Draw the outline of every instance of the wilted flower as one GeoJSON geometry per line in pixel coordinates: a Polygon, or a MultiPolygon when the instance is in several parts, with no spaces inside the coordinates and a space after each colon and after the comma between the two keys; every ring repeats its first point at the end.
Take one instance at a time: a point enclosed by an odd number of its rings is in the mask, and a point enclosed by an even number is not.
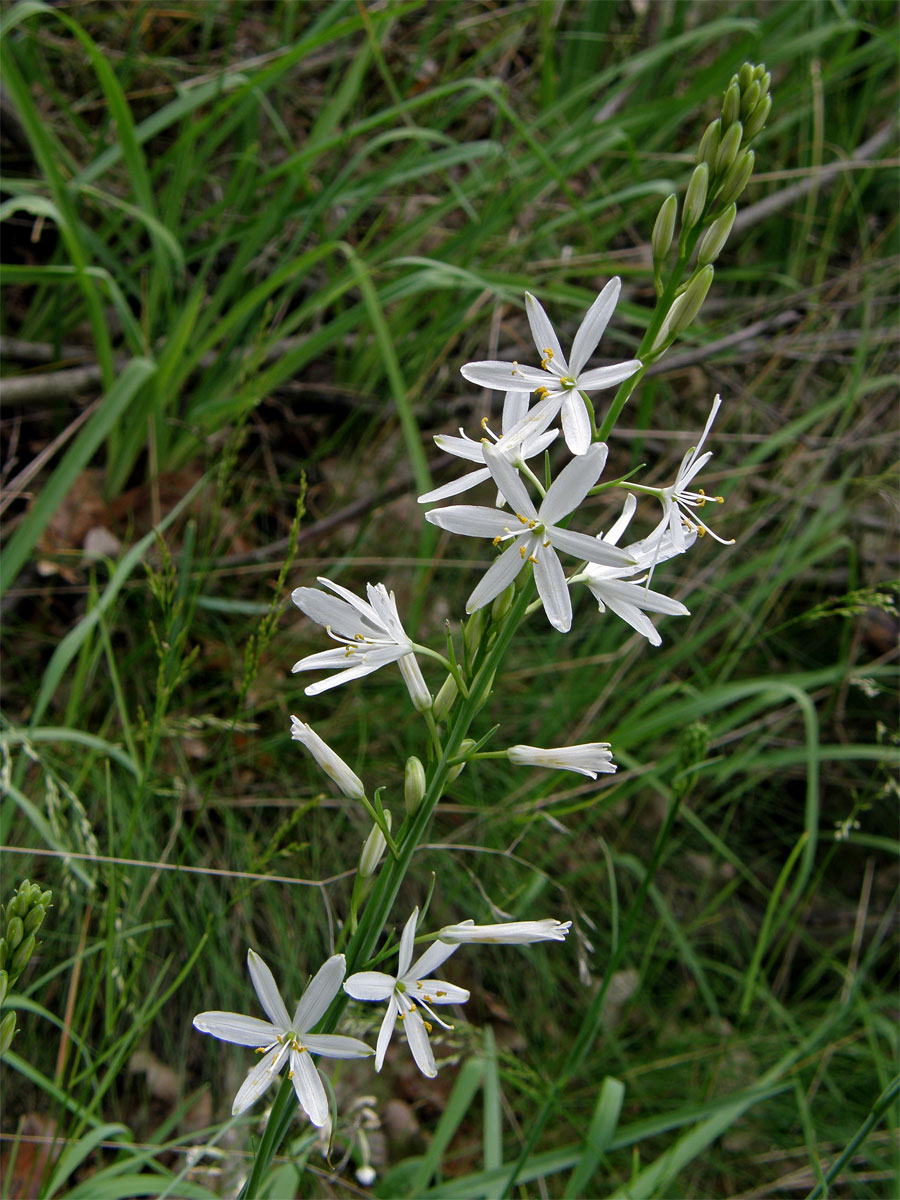
{"type": "Polygon", "coordinates": [[[276,1078],[285,1062],[289,1062],[291,1081],[300,1104],[313,1124],[321,1128],[328,1117],[328,1104],[325,1088],[311,1055],[346,1059],[367,1057],[374,1051],[359,1039],[338,1035],[314,1034],[307,1032],[319,1022],[340,989],[346,970],[345,956],[336,955],[328,959],[313,978],[299,1002],[291,1019],[270,970],[258,954],[249,949],[248,964],[254,988],[269,1021],[229,1012],[211,1011],[198,1014],[193,1020],[194,1028],[227,1042],[256,1048],[264,1057],[251,1069],[234,1099],[232,1113],[237,1116],[251,1106],[276,1078]]]}
{"type": "Polygon", "coordinates": [[[349,798],[360,800],[365,799],[365,790],[361,781],[349,767],[308,724],[303,723],[296,716],[292,716],[291,736],[308,750],[322,770],[335,782],[342,793],[349,798]]]}
{"type": "Polygon", "coordinates": [[[416,908],[404,927],[399,948],[398,974],[394,977],[379,971],[366,971],[354,974],[344,982],[344,991],[355,999],[363,1001],[389,1001],[377,1040],[375,1066],[380,1072],[397,1017],[401,1020],[415,1063],[426,1077],[435,1077],[437,1071],[428,1036],[432,1027],[420,1014],[419,1007],[432,1019],[446,1029],[453,1028],[435,1014],[431,1005],[461,1003],[469,999],[469,991],[449,983],[426,977],[456,951],[459,945],[435,942],[411,965],[418,913],[416,908]]]}
{"type": "Polygon", "coordinates": [[[304,692],[311,696],[371,673],[392,662],[397,661],[416,709],[422,711],[431,707],[431,697],[414,655],[415,646],[406,634],[400,621],[393,592],[389,593],[383,584],[367,584],[368,603],[341,586],[321,577],[317,581],[336,594],[332,597],[312,588],[301,587],[292,591],[292,600],[303,613],[324,627],[334,640],[343,643],[343,647],[310,655],[294,664],[292,671],[321,669],[338,671],[337,675],[307,687],[304,692]]]}
{"type": "Polygon", "coordinates": [[[553,327],[543,308],[533,295],[526,293],[526,309],[531,330],[541,361],[541,368],[523,366],[516,362],[484,361],[465,364],[460,370],[466,380],[489,388],[528,392],[537,391],[541,400],[533,411],[542,414],[548,410],[555,416],[560,410],[563,431],[568,448],[575,455],[585,454],[591,442],[591,421],[581,393],[614,387],[632,376],[642,365],[638,359],[585,371],[584,367],[597,345],[615,309],[622,282],[616,277],[605,286],[586,314],[574,338],[570,363],[566,360],[553,327]]]}
{"type": "Polygon", "coordinates": [[[564,941],[571,927],[571,920],[563,923],[550,918],[536,921],[511,921],[497,924],[477,925],[471,920],[444,927],[438,932],[438,937],[441,941],[457,943],[529,944],[539,941],[553,940],[564,941]]]}
{"type": "Polygon", "coordinates": [[[614,773],[618,768],[613,761],[609,743],[586,743],[572,746],[548,749],[524,745],[513,746],[507,752],[509,760],[518,765],[530,765],[553,769],[569,770],[596,779],[599,773],[614,773]]]}

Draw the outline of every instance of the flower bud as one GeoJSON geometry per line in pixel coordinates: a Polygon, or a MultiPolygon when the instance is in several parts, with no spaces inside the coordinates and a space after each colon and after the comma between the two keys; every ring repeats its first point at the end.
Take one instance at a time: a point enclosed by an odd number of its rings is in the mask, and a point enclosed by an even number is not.
{"type": "MultiPolygon", "coordinates": [[[[450,768],[447,779],[448,784],[454,782],[458,777],[467,763],[461,761],[450,768]]],[[[459,754],[464,756],[475,744],[474,739],[464,739],[460,745],[459,754]]]]}
{"type": "Polygon", "coordinates": [[[8,974],[6,970],[0,970],[0,1009],[5,1001],[8,990],[8,974]]]}
{"type": "Polygon", "coordinates": [[[658,263],[664,260],[668,254],[672,242],[677,212],[677,199],[674,193],[666,198],[661,206],[656,219],[651,239],[651,243],[654,262],[658,263]]]}
{"type": "Polygon", "coordinates": [[[418,809],[426,792],[427,782],[425,770],[421,760],[415,756],[410,756],[407,761],[405,768],[404,793],[405,806],[408,814],[412,817],[418,809]]]}
{"type": "Polygon", "coordinates": [[[0,1057],[2,1057],[9,1049],[16,1031],[16,1012],[12,1009],[0,1022],[0,1057]]]}
{"type": "Polygon", "coordinates": [[[756,136],[764,127],[772,106],[772,95],[767,95],[762,98],[748,118],[745,124],[745,140],[749,141],[756,136]]]}
{"type": "Polygon", "coordinates": [[[430,710],[433,704],[432,699],[417,661],[413,654],[406,654],[397,660],[397,663],[416,711],[423,712],[430,710]]]}
{"type": "Polygon", "coordinates": [[[26,934],[37,932],[41,926],[46,916],[46,908],[38,903],[35,907],[30,910],[24,920],[24,929],[26,934]]]}
{"type": "Polygon", "coordinates": [[[702,162],[695,168],[687,188],[682,213],[682,225],[684,229],[690,229],[697,224],[702,215],[706,200],[709,175],[709,168],[706,163],[702,162]]]}
{"type": "Polygon", "coordinates": [[[735,121],[729,128],[722,138],[716,157],[714,170],[717,175],[722,175],[730,168],[738,153],[743,135],[743,128],[740,121],[735,121]]]}
{"type": "Polygon", "coordinates": [[[0,970],[5,970],[7,966],[9,956],[7,947],[6,938],[0,938],[0,970]]]}
{"type": "Polygon", "coordinates": [[[706,265],[694,275],[684,292],[675,299],[655,341],[653,348],[676,336],[689,326],[697,314],[706,296],[714,275],[714,268],[706,265]]]}
{"type": "Polygon", "coordinates": [[[291,738],[299,742],[307,749],[323,772],[333,780],[343,795],[351,799],[362,800],[365,796],[365,789],[360,779],[349,767],[308,724],[301,722],[296,716],[292,716],[291,738]]]}
{"type": "Polygon", "coordinates": [[[458,695],[458,686],[455,679],[452,675],[448,675],[435,698],[432,711],[436,722],[446,721],[458,695]]]}
{"type": "Polygon", "coordinates": [[[719,204],[726,204],[738,199],[746,187],[753,172],[755,161],[755,153],[751,150],[746,150],[733,165],[727,176],[717,199],[719,204]]]}
{"type": "Polygon", "coordinates": [[[26,937],[19,945],[13,954],[10,965],[10,975],[14,978],[18,976],[24,969],[33,954],[36,944],[35,936],[32,934],[26,937]]]}
{"type": "Polygon", "coordinates": [[[745,121],[748,115],[753,111],[760,99],[762,93],[758,81],[754,81],[747,89],[742,92],[741,100],[740,113],[742,121],[745,121]]]}
{"type": "Polygon", "coordinates": [[[495,599],[492,604],[491,614],[493,621],[498,621],[505,616],[512,604],[515,594],[515,583],[513,582],[502,592],[495,599]]]}
{"type": "Polygon", "coordinates": [[[704,234],[699,246],[698,257],[698,266],[704,267],[711,263],[715,262],[724,246],[731,231],[737,212],[736,206],[733,202],[713,223],[704,234]]]}
{"type": "Polygon", "coordinates": [[[485,611],[482,607],[474,612],[465,623],[463,635],[466,651],[470,658],[475,654],[480,644],[484,630],[485,618],[485,611]]]}
{"type": "Polygon", "coordinates": [[[716,119],[706,129],[701,140],[696,159],[697,165],[704,162],[711,166],[715,160],[721,138],[721,119],[716,119]]]}
{"type": "Polygon", "coordinates": [[[741,67],[738,76],[738,80],[742,93],[750,86],[754,78],[754,69],[752,64],[745,62],[741,67]]]}
{"type": "Polygon", "coordinates": [[[7,953],[10,954],[14,952],[25,936],[24,929],[24,924],[20,916],[14,915],[8,921],[5,937],[7,945],[7,953]]]}
{"type": "Polygon", "coordinates": [[[740,117],[741,90],[738,80],[734,79],[726,90],[722,106],[722,126],[726,130],[740,117]]]}
{"type": "MultiPolygon", "coordinates": [[[[375,825],[365,843],[361,854],[358,872],[359,878],[366,879],[372,876],[380,861],[386,848],[386,840],[380,826],[375,825]]],[[[389,833],[392,825],[391,812],[384,810],[384,817],[389,833]]]]}
{"type": "Polygon", "coordinates": [[[768,93],[771,85],[771,75],[768,71],[762,70],[761,72],[757,77],[760,84],[761,92],[764,94],[768,93]]]}

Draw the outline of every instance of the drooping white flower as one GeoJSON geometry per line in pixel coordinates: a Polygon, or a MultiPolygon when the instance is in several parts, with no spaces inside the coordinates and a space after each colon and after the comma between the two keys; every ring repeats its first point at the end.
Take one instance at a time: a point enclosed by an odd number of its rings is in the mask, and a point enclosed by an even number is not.
{"type": "Polygon", "coordinates": [[[292,716],[291,738],[299,742],[308,750],[322,770],[334,781],[342,793],[350,799],[364,800],[366,794],[362,782],[349,767],[308,724],[304,724],[296,716],[292,716]]]}
{"type": "Polygon", "coordinates": [[[393,592],[388,592],[383,584],[367,584],[368,603],[341,586],[321,577],[317,581],[336,594],[332,597],[314,588],[301,587],[292,591],[292,600],[303,613],[324,627],[334,640],[342,643],[344,647],[310,655],[294,664],[292,671],[319,669],[338,671],[337,675],[306,687],[305,693],[311,696],[369,674],[392,662],[398,663],[414,705],[420,712],[430,708],[432,699],[414,655],[414,645],[403,629],[393,592]]]}
{"type": "Polygon", "coordinates": [[[223,1041],[256,1048],[263,1056],[251,1069],[234,1099],[232,1114],[237,1116],[251,1106],[276,1078],[285,1062],[289,1063],[290,1075],[299,1103],[313,1124],[322,1128],[330,1114],[325,1088],[311,1055],[343,1059],[367,1057],[373,1053],[372,1048],[356,1038],[339,1035],[314,1034],[307,1032],[318,1023],[339,991],[346,971],[344,955],[335,955],[328,959],[313,978],[300,1000],[291,1020],[271,972],[259,955],[249,949],[248,964],[254,988],[269,1021],[230,1012],[210,1011],[198,1014],[193,1021],[194,1027],[223,1041]]]}
{"type": "Polygon", "coordinates": [[[577,508],[598,479],[606,462],[607,448],[603,442],[590,447],[585,454],[572,460],[551,485],[537,510],[516,470],[496,448],[484,443],[484,458],[493,478],[513,512],[464,505],[429,511],[426,520],[450,532],[492,538],[495,545],[511,542],[474,589],[466,604],[469,614],[485,606],[502,593],[529,561],[533,564],[537,590],[550,623],[562,633],[571,628],[572,610],[566,579],[555,550],[560,550],[584,560],[615,566],[632,566],[629,555],[591,536],[566,529],[557,524],[577,508]]]}
{"type": "MultiPolygon", "coordinates": [[[[653,535],[624,548],[635,563],[631,568],[618,568],[589,564],[580,575],[596,599],[602,613],[608,608],[657,647],[661,644],[662,638],[645,612],[651,612],[669,615],[689,615],[689,610],[680,602],[644,586],[656,564],[667,560],[682,552],[675,548],[670,531],[657,529],[653,535]]],[[[617,545],[636,508],[635,496],[628,494],[622,514],[606,535],[602,535],[600,540],[609,545],[617,545]]],[[[684,533],[682,549],[687,549],[696,539],[696,530],[692,528],[684,533]]]]}
{"type": "Polygon", "coordinates": [[[685,530],[694,530],[701,535],[706,533],[722,544],[733,544],[733,539],[723,539],[697,517],[696,510],[703,507],[708,503],[723,503],[723,498],[719,496],[707,496],[702,489],[695,491],[687,490],[700,471],[712,457],[712,450],[700,454],[721,404],[721,397],[717,394],[702,434],[696,446],[688,450],[683,459],[673,484],[662,489],[641,485],[630,485],[636,490],[656,495],[663,505],[663,517],[648,541],[661,534],[668,527],[676,554],[682,552],[687,545],[685,530]]]}
{"type": "MultiPolygon", "coordinates": [[[[548,409],[528,411],[528,393],[508,391],[504,401],[500,437],[495,439],[495,450],[505,456],[514,467],[520,467],[529,459],[543,452],[557,437],[559,430],[547,430],[556,413],[548,409]]],[[[464,492],[489,479],[490,471],[486,465],[418,497],[418,503],[433,503],[464,492]]],[[[438,447],[453,455],[472,462],[484,464],[484,441],[469,439],[460,428],[460,437],[439,435],[434,439],[438,447]]],[[[495,437],[488,428],[485,420],[482,424],[491,437],[495,437]]],[[[502,501],[498,494],[498,508],[502,501]]]]}
{"type": "Polygon", "coordinates": [[[447,1029],[453,1028],[433,1012],[433,1005],[464,1003],[471,995],[467,990],[428,976],[457,950],[458,945],[436,941],[411,965],[418,913],[416,907],[404,928],[400,943],[397,976],[378,971],[366,971],[354,974],[344,982],[344,991],[355,999],[363,1001],[388,1001],[388,1006],[377,1038],[375,1068],[380,1071],[398,1016],[401,1021],[415,1062],[425,1076],[434,1077],[437,1073],[433,1052],[428,1037],[432,1025],[423,1018],[418,1009],[423,1009],[431,1019],[447,1029]]]}
{"type": "Polygon", "coordinates": [[[622,283],[617,276],[607,283],[584,317],[573,341],[570,361],[565,359],[555,332],[543,308],[533,295],[526,293],[526,309],[531,330],[541,361],[541,368],[524,366],[516,362],[488,361],[468,363],[461,368],[462,375],[469,381],[489,388],[529,392],[537,390],[542,399],[534,411],[542,411],[546,407],[554,416],[561,411],[562,428],[568,448],[575,455],[585,454],[591,442],[591,420],[580,392],[601,390],[615,386],[632,376],[642,365],[638,359],[585,371],[585,365],[595,349],[615,309],[622,283]]]}
{"type": "Polygon", "coordinates": [[[571,928],[571,921],[561,923],[550,918],[536,921],[511,921],[495,924],[477,925],[471,920],[444,927],[439,931],[438,938],[444,942],[459,943],[531,944],[535,942],[549,940],[564,941],[571,928]]]}
{"type": "Polygon", "coordinates": [[[587,743],[565,747],[545,749],[526,745],[515,745],[506,752],[510,761],[519,765],[530,765],[553,769],[569,770],[596,779],[599,773],[615,773],[617,766],[612,760],[612,755],[609,743],[587,743]]]}

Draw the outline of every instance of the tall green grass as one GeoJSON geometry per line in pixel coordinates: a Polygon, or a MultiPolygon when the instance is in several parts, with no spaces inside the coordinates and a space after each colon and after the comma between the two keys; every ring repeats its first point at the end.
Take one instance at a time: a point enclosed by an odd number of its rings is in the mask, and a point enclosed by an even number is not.
{"type": "MultiPolygon", "coordinates": [[[[40,1196],[233,1195],[249,1164],[255,1121],[225,1122],[244,1059],[193,1034],[189,1018],[204,1007],[246,1009],[245,947],[256,946],[294,994],[331,946],[367,825],[322,787],[286,737],[290,711],[299,711],[399,809],[403,757],[416,750],[399,683],[385,675],[308,702],[287,669],[320,642],[283,606],[290,588],[324,573],[351,586],[384,577],[418,618],[418,636],[441,638],[471,589],[471,550],[431,536],[413,499],[439,467],[429,435],[474,427],[487,408],[458,378],[460,363],[528,344],[521,293],[533,289],[567,328],[612,273],[626,286],[604,353],[630,355],[653,303],[648,238],[661,198],[686,185],[698,136],[743,59],[767,62],[776,104],[757,152],[758,171],[698,322],[633,395],[610,447],[616,476],[648,462],[664,481],[722,392],[709,484],[727,497],[714,526],[737,546],[698,545],[686,574],[659,571],[693,614],[664,622],[657,652],[582,603],[564,649],[535,619],[496,685],[492,716],[514,742],[612,741],[620,772],[600,787],[497,763],[469,765],[442,806],[400,901],[417,903],[435,871],[434,919],[553,913],[576,920],[575,941],[553,956],[507,949],[468,955],[472,998],[437,1083],[337,1074],[341,1112],[374,1091],[376,1114],[403,1095],[420,1126],[409,1142],[374,1131],[380,1196],[503,1196],[515,1171],[514,1194],[563,1196],[890,1195],[896,1184],[895,544],[896,82],[893,5],[794,2],[656,5],[258,4],[18,6],[3,9],[2,70],[18,132],[3,172],[3,334],[50,348],[37,368],[8,357],[3,429],[10,456],[2,582],[6,648],[1,822],[4,894],[24,875],[55,889],[39,956],[13,998],[21,1031],[5,1060],[4,1193],[37,1147],[40,1196]],[[123,552],[95,562],[51,534],[69,521],[88,466],[123,552]],[[69,369],[72,343],[98,368],[93,392],[50,400],[33,379],[69,369]],[[162,1099],[135,1052],[173,1070],[175,1094],[162,1099]],[[801,181],[812,185],[784,208],[754,208],[801,181]],[[29,476],[15,477],[55,437],[59,448],[29,476]],[[883,130],[882,149],[854,163],[854,151],[883,130]],[[539,1143],[528,1135],[551,1093],[539,1143]]],[[[353,1195],[343,1129],[330,1164],[300,1123],[268,1195],[353,1195]]]]}

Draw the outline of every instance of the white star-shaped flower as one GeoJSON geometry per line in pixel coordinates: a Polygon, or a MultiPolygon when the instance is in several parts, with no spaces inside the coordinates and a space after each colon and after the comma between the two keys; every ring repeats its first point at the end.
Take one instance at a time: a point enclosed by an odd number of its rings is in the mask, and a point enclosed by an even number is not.
{"type": "Polygon", "coordinates": [[[237,1116],[251,1106],[276,1078],[285,1062],[289,1063],[290,1077],[300,1105],[314,1125],[322,1127],[330,1114],[324,1085],[311,1055],[343,1059],[368,1057],[374,1051],[359,1039],[340,1035],[314,1034],[307,1032],[318,1023],[341,988],[346,969],[345,956],[336,955],[328,959],[313,978],[300,1000],[291,1020],[271,972],[259,955],[249,949],[248,964],[254,988],[269,1021],[230,1012],[210,1011],[198,1014],[193,1021],[194,1027],[223,1041],[256,1048],[264,1057],[250,1070],[233,1101],[232,1114],[237,1116]]]}
{"type": "Polygon", "coordinates": [[[535,368],[514,362],[488,361],[468,363],[461,368],[462,375],[469,381],[489,388],[528,392],[537,391],[542,398],[534,411],[543,413],[545,409],[554,416],[561,411],[562,427],[568,449],[577,456],[586,453],[592,438],[591,420],[581,393],[611,388],[631,377],[643,364],[637,359],[585,371],[584,367],[597,345],[615,309],[622,282],[616,276],[605,286],[586,314],[575,336],[569,362],[564,356],[556,334],[543,308],[533,295],[526,293],[526,311],[536,347],[541,357],[541,368],[535,368]]]}
{"type": "Polygon", "coordinates": [[[321,577],[317,581],[335,593],[333,597],[312,588],[302,587],[292,591],[292,600],[303,613],[324,627],[333,639],[343,644],[343,648],[320,652],[306,657],[294,664],[292,672],[315,669],[338,671],[337,675],[306,687],[305,693],[311,696],[369,674],[392,662],[397,662],[417,711],[423,711],[431,707],[432,699],[414,655],[415,646],[403,629],[393,592],[389,593],[383,584],[367,584],[368,603],[341,586],[321,577]]]}
{"type": "Polygon", "coordinates": [[[589,535],[568,530],[558,524],[579,506],[604,470],[608,447],[601,442],[570,462],[551,485],[539,508],[535,507],[518,473],[505,457],[485,441],[484,458],[494,480],[513,513],[477,506],[453,506],[428,512],[426,520],[453,533],[492,538],[495,545],[512,542],[488,570],[468,599],[467,610],[470,614],[491,602],[514,580],[527,561],[533,563],[536,586],[549,621],[558,630],[565,633],[571,628],[572,610],[566,579],[556,551],[561,550],[582,560],[614,566],[632,566],[632,561],[626,553],[589,535]]]}
{"type": "Polygon", "coordinates": [[[417,1065],[425,1076],[434,1077],[437,1071],[428,1035],[432,1025],[421,1016],[420,1008],[434,1021],[447,1029],[453,1028],[433,1012],[433,1005],[463,1003],[469,999],[469,991],[446,982],[430,978],[430,974],[458,949],[458,945],[436,941],[411,965],[418,913],[416,907],[404,928],[400,943],[397,976],[378,971],[366,971],[354,974],[343,984],[346,994],[360,1001],[387,1001],[388,1005],[377,1040],[375,1064],[376,1071],[380,1071],[398,1017],[402,1022],[409,1046],[417,1065]]]}
{"type": "MultiPolygon", "coordinates": [[[[644,586],[656,564],[668,560],[689,547],[696,539],[696,530],[692,528],[683,533],[681,550],[675,548],[670,531],[657,529],[653,535],[624,549],[635,562],[631,568],[618,568],[589,564],[579,576],[587,585],[597,601],[601,612],[609,609],[657,647],[663,640],[645,612],[651,612],[668,615],[690,615],[684,604],[644,586]]],[[[630,494],[626,499],[622,514],[602,540],[606,545],[617,545],[636,508],[636,499],[630,494]]]]}
{"type": "MultiPolygon", "coordinates": [[[[546,430],[556,414],[548,409],[538,413],[535,408],[528,412],[528,393],[508,391],[504,401],[500,437],[496,438],[484,420],[483,427],[495,440],[495,451],[505,456],[514,467],[521,467],[529,459],[543,452],[558,436],[558,430],[546,430]]],[[[483,467],[418,497],[419,504],[437,502],[466,491],[490,478],[490,469],[483,467]]],[[[483,439],[476,441],[466,436],[460,428],[460,437],[439,435],[434,439],[438,447],[453,455],[472,462],[484,464],[483,439]]],[[[502,497],[498,496],[498,507],[502,502],[502,497]]]]}

